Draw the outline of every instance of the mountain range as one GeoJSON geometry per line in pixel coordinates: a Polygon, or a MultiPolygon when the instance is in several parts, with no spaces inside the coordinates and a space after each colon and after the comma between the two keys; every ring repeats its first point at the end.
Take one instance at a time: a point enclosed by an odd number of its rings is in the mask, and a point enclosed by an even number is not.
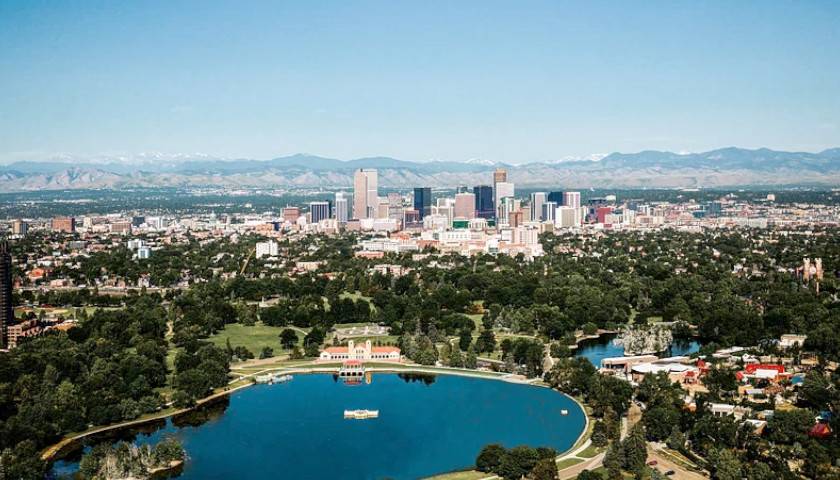
{"type": "Polygon", "coordinates": [[[507,168],[509,180],[522,187],[586,188],[591,187],[624,188],[676,188],[766,186],[840,186],[840,147],[816,153],[776,151],[762,148],[754,150],[731,147],[706,152],[685,154],[661,151],[644,151],[636,153],[613,153],[598,160],[572,160],[552,163],[500,164],[484,161],[451,162],[447,161],[413,162],[387,157],[369,157],[346,161],[304,154],[300,154],[267,160],[240,159],[231,160],[200,156],[169,156],[147,157],[140,162],[103,158],[64,158],[59,161],[19,162],[0,167],[0,192],[98,188],[183,187],[255,187],[259,188],[290,187],[348,187],[352,185],[353,171],[359,168],[378,169],[381,187],[403,188],[416,186],[449,187],[491,183],[493,168],[507,168]]]}

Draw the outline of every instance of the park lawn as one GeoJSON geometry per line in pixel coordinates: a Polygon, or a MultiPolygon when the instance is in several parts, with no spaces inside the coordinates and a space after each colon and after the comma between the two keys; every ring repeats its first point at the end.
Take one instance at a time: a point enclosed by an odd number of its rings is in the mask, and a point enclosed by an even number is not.
{"type": "MultiPolygon", "coordinates": [[[[277,327],[265,325],[258,321],[254,326],[247,326],[237,323],[227,324],[224,329],[206,339],[213,344],[220,347],[225,348],[227,341],[230,340],[230,345],[234,348],[238,346],[243,346],[253,353],[255,357],[259,357],[260,352],[263,347],[270,347],[274,349],[275,355],[283,353],[279,338],[280,334],[286,327],[277,327]]],[[[303,341],[304,334],[296,330],[300,346],[303,341]]]]}
{"type": "Polygon", "coordinates": [[[558,470],[562,470],[566,468],[570,467],[583,462],[583,460],[578,458],[566,458],[568,459],[561,460],[557,462],[557,466],[558,470]]]}
{"type": "Polygon", "coordinates": [[[465,471],[452,472],[431,477],[424,480],[478,480],[494,476],[490,474],[473,470],[467,470],[465,471]]]}
{"type": "Polygon", "coordinates": [[[599,454],[602,450],[602,449],[593,445],[591,445],[576,455],[583,458],[591,458],[599,454]]]}
{"type": "MultiPolygon", "coordinates": [[[[362,293],[357,291],[355,292],[343,292],[338,296],[341,298],[348,298],[356,301],[360,300],[364,300],[370,303],[372,299],[372,297],[365,296],[361,294],[362,293]]],[[[371,306],[373,309],[374,307],[372,304],[371,306]]]]}

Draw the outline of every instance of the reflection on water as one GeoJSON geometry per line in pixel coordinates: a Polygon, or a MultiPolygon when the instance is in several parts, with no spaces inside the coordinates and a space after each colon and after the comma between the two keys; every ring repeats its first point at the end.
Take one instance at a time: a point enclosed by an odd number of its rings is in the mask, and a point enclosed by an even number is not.
{"type": "MultiPolygon", "coordinates": [[[[603,358],[619,357],[624,355],[624,349],[623,345],[616,343],[617,334],[607,334],[595,339],[587,339],[580,342],[574,353],[575,356],[587,358],[595,367],[600,367],[603,358]]],[[[669,349],[660,355],[662,357],[690,355],[699,351],[700,343],[694,340],[683,339],[679,339],[674,341],[669,349]]]]}
{"type": "Polygon", "coordinates": [[[421,382],[427,385],[431,385],[435,383],[436,378],[436,374],[420,373],[412,373],[399,373],[398,377],[407,383],[421,382]]]}

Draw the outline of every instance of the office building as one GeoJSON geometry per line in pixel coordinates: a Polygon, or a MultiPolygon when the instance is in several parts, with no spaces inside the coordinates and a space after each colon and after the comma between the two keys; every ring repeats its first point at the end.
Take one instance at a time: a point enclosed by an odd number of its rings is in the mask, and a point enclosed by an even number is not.
{"type": "Polygon", "coordinates": [[[51,229],[55,232],[70,233],[74,233],[76,228],[76,223],[74,217],[54,217],[51,222],[51,229]]]}
{"type": "Polygon", "coordinates": [[[111,233],[118,234],[130,234],[132,231],[132,223],[129,221],[117,221],[119,222],[114,222],[110,224],[110,229],[111,233]]]}
{"type": "Polygon", "coordinates": [[[292,206],[283,208],[283,217],[284,221],[292,223],[296,222],[300,216],[300,211],[299,207],[290,207],[292,206]]]}
{"type": "Polygon", "coordinates": [[[533,192],[530,197],[530,221],[541,221],[545,219],[542,216],[542,208],[543,204],[547,201],[547,194],[544,192],[533,192]]]}
{"type": "Polygon", "coordinates": [[[501,168],[496,168],[493,175],[494,181],[494,185],[498,183],[507,182],[507,173],[505,169],[501,168]]]}
{"type": "Polygon", "coordinates": [[[419,187],[414,189],[414,197],[413,202],[414,210],[417,210],[420,220],[431,214],[431,207],[432,203],[431,192],[431,187],[419,187]]]}
{"type": "Polygon", "coordinates": [[[556,220],[556,210],[558,206],[555,202],[551,201],[546,201],[542,206],[541,217],[542,221],[550,222],[554,223],[556,220]]]}
{"type": "Polygon", "coordinates": [[[350,219],[349,206],[349,195],[345,192],[337,192],[335,196],[335,218],[339,224],[345,224],[350,219]]]}
{"type": "Polygon", "coordinates": [[[515,196],[515,191],[514,184],[509,182],[500,182],[495,184],[495,207],[498,209],[500,205],[503,198],[515,196]]]}
{"type": "Polygon", "coordinates": [[[322,220],[331,218],[331,203],[328,201],[314,201],[309,203],[310,223],[317,223],[322,220]]]}
{"type": "Polygon", "coordinates": [[[256,244],[255,254],[258,259],[265,256],[273,257],[278,255],[278,244],[274,241],[269,241],[265,242],[260,242],[256,244]]]}
{"type": "Polygon", "coordinates": [[[379,202],[378,195],[378,175],[376,169],[358,169],[354,175],[354,187],[353,216],[358,219],[367,218],[375,218],[377,214],[377,210],[379,202]]]}
{"type": "Polygon", "coordinates": [[[0,348],[7,348],[7,330],[14,321],[13,299],[12,292],[12,260],[10,246],[6,240],[0,240],[0,348]]]}
{"type": "Polygon", "coordinates": [[[578,210],[581,206],[581,196],[580,192],[565,192],[563,195],[563,206],[577,208],[578,210]]]}
{"type": "Polygon", "coordinates": [[[465,193],[457,193],[455,197],[454,216],[456,218],[467,219],[471,219],[475,218],[476,202],[476,195],[473,193],[465,193]]]}
{"type": "Polygon", "coordinates": [[[28,223],[21,219],[13,220],[12,227],[12,231],[13,235],[19,236],[23,236],[27,235],[28,231],[28,223]]]}
{"type": "Polygon", "coordinates": [[[478,218],[491,219],[495,218],[495,206],[493,196],[493,187],[485,185],[474,186],[475,206],[475,214],[478,218]]]}
{"type": "Polygon", "coordinates": [[[151,254],[151,249],[147,246],[142,246],[137,249],[137,258],[141,260],[148,259],[150,258],[151,254]]]}
{"type": "Polygon", "coordinates": [[[553,191],[548,193],[547,197],[547,201],[553,202],[558,206],[563,206],[564,194],[562,191],[553,191]]]}

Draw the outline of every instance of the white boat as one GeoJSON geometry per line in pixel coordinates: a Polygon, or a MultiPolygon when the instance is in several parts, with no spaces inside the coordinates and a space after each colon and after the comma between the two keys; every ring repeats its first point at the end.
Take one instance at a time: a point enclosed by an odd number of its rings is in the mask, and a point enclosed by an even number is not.
{"type": "Polygon", "coordinates": [[[379,414],[379,410],[344,410],[344,419],[363,419],[378,418],[379,414]]]}
{"type": "Polygon", "coordinates": [[[272,380],[275,383],[285,383],[290,381],[294,378],[290,375],[286,374],[287,375],[275,375],[272,380]]]}
{"type": "Polygon", "coordinates": [[[562,410],[561,411],[561,415],[566,416],[564,415],[568,415],[568,410],[564,409],[562,410]]]}
{"type": "Polygon", "coordinates": [[[254,377],[257,384],[266,384],[271,382],[272,380],[272,376],[267,374],[265,375],[258,375],[254,377]]]}

